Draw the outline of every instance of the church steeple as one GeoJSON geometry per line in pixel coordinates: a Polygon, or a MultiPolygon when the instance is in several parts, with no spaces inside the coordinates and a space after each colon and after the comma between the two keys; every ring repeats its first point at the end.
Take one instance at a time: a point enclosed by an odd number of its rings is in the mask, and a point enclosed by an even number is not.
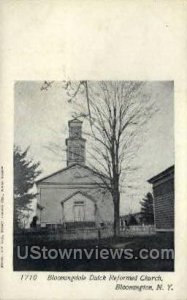
{"type": "Polygon", "coordinates": [[[66,139],[67,153],[67,166],[68,166],[75,163],[84,164],[85,164],[85,144],[86,140],[83,138],[82,137],[82,121],[79,120],[75,118],[76,119],[71,120],[68,122],[69,130],[69,138],[66,139]]]}

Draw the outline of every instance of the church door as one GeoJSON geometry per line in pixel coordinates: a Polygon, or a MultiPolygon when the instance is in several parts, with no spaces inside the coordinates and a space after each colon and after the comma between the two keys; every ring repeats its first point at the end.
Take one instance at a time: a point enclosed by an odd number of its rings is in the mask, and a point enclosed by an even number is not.
{"type": "Polygon", "coordinates": [[[76,201],[74,204],[74,221],[77,222],[83,222],[85,219],[85,209],[84,202],[82,201],[76,201]]]}

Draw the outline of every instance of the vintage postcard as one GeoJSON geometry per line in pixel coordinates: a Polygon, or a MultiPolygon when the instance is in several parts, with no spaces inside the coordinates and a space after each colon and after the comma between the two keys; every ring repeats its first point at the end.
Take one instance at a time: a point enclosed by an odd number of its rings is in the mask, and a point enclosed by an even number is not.
{"type": "Polygon", "coordinates": [[[186,210],[186,188],[187,162],[186,157],[187,71],[186,41],[187,1],[133,1],[45,1],[11,0],[1,3],[1,36],[2,40],[1,97],[2,101],[1,118],[1,175],[0,299],[164,299],[186,299],[186,272],[187,268],[186,251],[187,242],[185,229],[187,225],[186,210]]]}

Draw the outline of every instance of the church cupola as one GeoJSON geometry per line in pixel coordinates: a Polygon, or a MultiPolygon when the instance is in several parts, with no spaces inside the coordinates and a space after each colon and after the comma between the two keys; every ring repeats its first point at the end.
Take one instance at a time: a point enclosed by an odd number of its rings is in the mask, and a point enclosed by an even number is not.
{"type": "Polygon", "coordinates": [[[68,122],[69,130],[69,138],[66,139],[67,153],[67,166],[69,166],[76,163],[83,164],[85,164],[85,144],[86,140],[83,138],[82,137],[82,121],[79,120],[75,118],[76,119],[71,120],[68,122]]]}

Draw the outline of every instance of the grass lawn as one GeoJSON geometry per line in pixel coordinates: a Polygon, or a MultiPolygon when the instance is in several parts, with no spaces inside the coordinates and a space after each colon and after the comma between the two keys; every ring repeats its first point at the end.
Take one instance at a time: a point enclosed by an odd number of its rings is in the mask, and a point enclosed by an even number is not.
{"type": "MultiPolygon", "coordinates": [[[[173,260],[170,254],[170,258],[161,259],[161,257],[154,259],[149,258],[147,259],[141,259],[139,254],[141,249],[147,249],[144,251],[152,251],[154,258],[157,253],[161,253],[162,249],[174,249],[174,238],[172,234],[161,233],[152,236],[136,237],[128,237],[119,238],[115,241],[111,239],[101,240],[93,240],[69,241],[54,241],[50,242],[40,241],[15,240],[14,245],[14,270],[17,271],[88,271],[174,271],[174,258],[173,260]],[[34,245],[41,248],[45,246],[48,250],[52,249],[56,249],[55,251],[58,251],[58,249],[81,249],[88,252],[91,251],[99,253],[105,249],[107,251],[123,251],[129,249],[133,254],[133,259],[124,258],[124,254],[121,258],[115,258],[109,257],[104,259],[95,255],[89,258],[84,255],[81,260],[79,250],[76,257],[66,258],[61,259],[60,257],[52,259],[46,259],[42,257],[39,259],[34,259],[30,257],[23,259],[18,258],[18,250],[17,246],[20,246],[21,254],[24,256],[26,244],[30,251],[30,246],[34,245]]],[[[53,253],[51,251],[52,256],[54,255],[54,250],[53,253]]]]}

